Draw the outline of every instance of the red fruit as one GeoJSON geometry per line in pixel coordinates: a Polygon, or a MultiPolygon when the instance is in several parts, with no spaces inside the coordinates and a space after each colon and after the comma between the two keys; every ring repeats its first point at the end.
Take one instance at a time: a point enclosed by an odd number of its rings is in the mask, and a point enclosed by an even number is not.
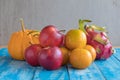
{"type": "Polygon", "coordinates": [[[96,49],[96,53],[97,53],[96,59],[105,59],[109,58],[112,54],[113,53],[112,49],[112,45],[109,39],[108,38],[108,37],[105,32],[100,31],[100,32],[95,31],[94,28],[88,26],[86,29],[87,33],[87,43],[91,45],[96,49]]]}
{"type": "Polygon", "coordinates": [[[79,20],[79,29],[83,30],[86,34],[87,38],[87,44],[92,45],[96,50],[97,55],[96,53],[96,59],[105,59],[109,58],[112,54],[113,53],[112,46],[112,45],[109,39],[108,38],[107,34],[105,32],[107,31],[102,27],[100,27],[92,25],[89,26],[89,25],[84,26],[84,22],[92,22],[89,20],[79,20]]]}
{"type": "Polygon", "coordinates": [[[40,52],[41,48],[42,47],[38,44],[32,44],[32,45],[28,47],[25,51],[25,59],[28,63],[29,64],[32,66],[38,66],[39,65],[38,60],[38,53],[40,52]]]}
{"type": "Polygon", "coordinates": [[[87,43],[90,44],[93,39],[92,36],[94,36],[98,34],[98,33],[94,31],[95,30],[87,26],[89,25],[86,25],[86,26],[86,30],[87,34],[86,32],[87,39],[87,43]]]}
{"type": "Polygon", "coordinates": [[[48,48],[43,48],[40,52],[38,56],[38,60],[40,65],[44,67],[46,69],[50,70],[54,70],[60,68],[60,67],[62,63],[62,61],[63,59],[61,50],[57,47],[46,47],[48,48]]]}
{"type": "Polygon", "coordinates": [[[60,46],[62,44],[63,40],[63,35],[54,27],[56,26],[50,25],[49,25],[45,27],[41,30],[39,38],[40,42],[42,47],[55,46],[60,46]]]}

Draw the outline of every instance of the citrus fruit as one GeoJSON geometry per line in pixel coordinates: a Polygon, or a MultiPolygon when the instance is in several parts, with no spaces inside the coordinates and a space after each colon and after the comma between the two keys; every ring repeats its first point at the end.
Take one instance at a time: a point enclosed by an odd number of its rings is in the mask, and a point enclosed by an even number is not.
{"type": "Polygon", "coordinates": [[[71,64],[73,68],[83,69],[88,67],[92,62],[92,58],[91,54],[88,50],[84,49],[81,49],[77,48],[73,50],[70,54],[69,61],[70,59],[70,64],[71,64]]]}
{"type": "Polygon", "coordinates": [[[77,29],[73,29],[71,30],[66,33],[65,40],[65,46],[69,49],[81,48],[85,47],[87,41],[85,33],[81,30],[77,29]]]}
{"type": "Polygon", "coordinates": [[[92,61],[94,61],[96,57],[96,50],[94,49],[95,48],[90,45],[86,45],[85,48],[86,49],[91,53],[92,57],[92,61]]]}
{"type": "Polygon", "coordinates": [[[63,58],[62,65],[64,65],[68,63],[69,57],[69,50],[68,49],[64,47],[60,47],[61,53],[62,51],[63,58]]]}

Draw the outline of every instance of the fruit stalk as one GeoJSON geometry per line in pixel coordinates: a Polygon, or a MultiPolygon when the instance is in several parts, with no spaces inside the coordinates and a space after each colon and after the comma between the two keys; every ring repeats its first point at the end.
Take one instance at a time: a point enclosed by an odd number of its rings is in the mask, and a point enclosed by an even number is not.
{"type": "Polygon", "coordinates": [[[24,32],[25,32],[24,21],[22,18],[20,19],[22,30],[24,32]]]}
{"type": "Polygon", "coordinates": [[[86,33],[86,31],[84,27],[84,23],[87,22],[93,22],[90,20],[81,20],[80,18],[79,23],[79,29],[86,33]]]}

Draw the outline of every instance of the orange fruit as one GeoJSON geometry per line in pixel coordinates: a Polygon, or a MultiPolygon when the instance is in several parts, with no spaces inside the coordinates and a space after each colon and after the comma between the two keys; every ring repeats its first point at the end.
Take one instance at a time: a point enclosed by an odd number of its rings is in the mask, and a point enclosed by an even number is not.
{"type": "Polygon", "coordinates": [[[39,40],[39,36],[34,36],[34,34],[39,35],[39,32],[35,33],[37,32],[33,30],[29,30],[25,29],[23,19],[21,19],[21,24],[22,30],[14,32],[11,36],[9,41],[8,44],[8,51],[12,58],[16,59],[17,60],[25,60],[24,55],[25,49],[31,45],[30,42],[33,44],[40,44],[39,40]],[[29,34],[30,33],[32,34],[29,34]]]}
{"type": "Polygon", "coordinates": [[[60,47],[61,53],[62,51],[63,58],[62,65],[64,65],[68,63],[69,57],[69,50],[68,49],[64,47],[60,47]]]}
{"type": "Polygon", "coordinates": [[[87,41],[86,36],[86,34],[81,30],[77,29],[73,29],[71,30],[66,33],[65,40],[65,46],[69,49],[81,48],[85,47],[87,41]]]}
{"type": "Polygon", "coordinates": [[[88,50],[84,49],[81,49],[78,48],[74,49],[71,53],[69,58],[70,62],[70,64],[71,64],[73,68],[83,69],[88,67],[92,62],[92,58],[91,54],[88,50]]]}
{"type": "Polygon", "coordinates": [[[91,53],[92,57],[92,61],[94,61],[96,57],[96,52],[95,48],[90,45],[86,45],[85,48],[86,49],[91,53]]]}

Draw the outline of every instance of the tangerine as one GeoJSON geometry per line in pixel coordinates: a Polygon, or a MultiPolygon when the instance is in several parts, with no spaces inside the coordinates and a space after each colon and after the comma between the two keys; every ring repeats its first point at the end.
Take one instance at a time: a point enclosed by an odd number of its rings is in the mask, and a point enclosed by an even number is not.
{"type": "Polygon", "coordinates": [[[85,48],[86,49],[91,53],[92,57],[92,61],[94,61],[96,57],[96,52],[95,48],[90,45],[86,45],[85,48]]]}
{"type": "Polygon", "coordinates": [[[83,69],[88,67],[92,62],[92,58],[91,54],[88,50],[84,49],[81,49],[78,48],[74,49],[71,53],[69,58],[70,62],[70,64],[71,64],[73,68],[83,69]]]}
{"type": "Polygon", "coordinates": [[[69,59],[69,50],[68,49],[64,47],[60,47],[61,53],[62,51],[63,58],[62,65],[64,65],[68,63],[69,59]]]}
{"type": "Polygon", "coordinates": [[[65,46],[69,49],[82,48],[86,46],[86,44],[87,40],[86,35],[82,30],[77,29],[73,29],[71,30],[66,33],[65,40],[65,46]]]}

